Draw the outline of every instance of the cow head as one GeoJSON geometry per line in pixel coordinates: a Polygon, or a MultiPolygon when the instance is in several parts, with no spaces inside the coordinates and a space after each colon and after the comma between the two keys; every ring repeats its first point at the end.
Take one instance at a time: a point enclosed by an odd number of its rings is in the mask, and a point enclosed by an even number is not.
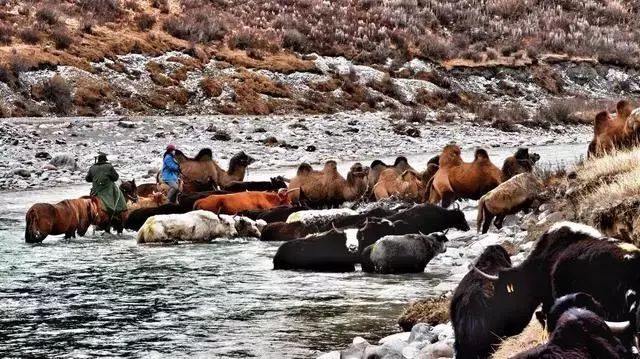
{"type": "Polygon", "coordinates": [[[289,193],[295,191],[299,191],[300,189],[301,188],[296,188],[287,190],[286,186],[285,188],[278,189],[277,195],[278,199],[280,205],[286,205],[290,206],[292,203],[290,196],[289,198],[289,193]]]}
{"type": "Polygon", "coordinates": [[[409,223],[403,220],[398,220],[393,222],[387,219],[371,217],[366,219],[364,225],[357,231],[357,238],[359,242],[359,247],[363,249],[374,243],[379,239],[385,236],[394,234],[407,233],[407,228],[410,226],[409,223]]]}
{"type": "Polygon", "coordinates": [[[470,227],[466,219],[464,212],[459,208],[448,210],[449,216],[449,228],[454,228],[465,232],[470,230],[470,227]]]}
{"type": "Polygon", "coordinates": [[[357,238],[358,229],[353,228],[347,229],[340,229],[336,228],[334,224],[332,223],[333,230],[340,234],[344,234],[346,238],[345,245],[348,251],[353,254],[359,252],[359,242],[357,238]]]}
{"type": "Polygon", "coordinates": [[[427,241],[435,245],[436,253],[442,253],[446,252],[446,242],[448,242],[448,238],[446,237],[445,233],[440,233],[438,232],[426,235],[419,231],[420,236],[423,241],[427,241]]]}

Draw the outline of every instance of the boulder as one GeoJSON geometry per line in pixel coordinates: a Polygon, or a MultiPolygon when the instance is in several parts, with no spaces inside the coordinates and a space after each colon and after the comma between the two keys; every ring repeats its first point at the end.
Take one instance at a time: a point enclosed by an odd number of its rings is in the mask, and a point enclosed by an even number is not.
{"type": "Polygon", "coordinates": [[[404,359],[401,351],[397,351],[392,348],[384,346],[373,346],[373,345],[366,348],[362,357],[364,359],[404,359]]]}
{"type": "Polygon", "coordinates": [[[59,154],[54,156],[52,160],[48,163],[60,169],[63,168],[74,170],[77,169],[77,163],[76,158],[69,154],[59,154]]]}
{"type": "Polygon", "coordinates": [[[420,353],[416,358],[425,359],[450,358],[454,358],[454,350],[452,346],[447,342],[436,342],[438,343],[431,344],[422,349],[420,353]]]}
{"type": "Polygon", "coordinates": [[[35,155],[36,158],[50,160],[52,157],[49,153],[44,151],[39,151],[41,152],[37,152],[35,155]]]}

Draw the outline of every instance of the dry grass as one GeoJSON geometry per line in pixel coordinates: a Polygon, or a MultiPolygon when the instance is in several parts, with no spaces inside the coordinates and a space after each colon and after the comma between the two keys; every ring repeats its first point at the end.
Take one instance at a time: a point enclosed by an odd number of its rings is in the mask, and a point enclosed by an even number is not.
{"type": "Polygon", "coordinates": [[[534,317],[521,334],[509,338],[503,341],[497,351],[492,355],[491,359],[507,359],[512,357],[516,354],[532,348],[544,343],[542,339],[544,331],[540,324],[534,317]]]}
{"type": "Polygon", "coordinates": [[[410,331],[415,324],[420,323],[425,323],[432,325],[442,324],[449,321],[449,314],[450,298],[444,297],[432,298],[422,299],[412,303],[405,309],[398,320],[398,323],[404,331],[410,331]]]}
{"type": "Polygon", "coordinates": [[[237,50],[231,50],[227,48],[222,48],[215,52],[216,59],[227,62],[236,67],[242,67],[254,69],[261,69],[284,73],[286,74],[296,72],[313,72],[317,70],[313,61],[301,59],[294,54],[286,53],[269,54],[262,59],[255,59],[248,56],[246,52],[237,50]]]}

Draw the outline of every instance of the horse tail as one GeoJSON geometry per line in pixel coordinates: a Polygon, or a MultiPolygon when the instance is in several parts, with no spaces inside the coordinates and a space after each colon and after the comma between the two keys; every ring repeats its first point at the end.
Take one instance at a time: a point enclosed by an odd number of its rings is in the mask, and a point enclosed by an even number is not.
{"type": "Polygon", "coordinates": [[[485,203],[485,196],[481,197],[478,203],[477,212],[478,210],[477,219],[477,233],[481,233],[482,228],[485,216],[485,212],[486,208],[485,203]]]}

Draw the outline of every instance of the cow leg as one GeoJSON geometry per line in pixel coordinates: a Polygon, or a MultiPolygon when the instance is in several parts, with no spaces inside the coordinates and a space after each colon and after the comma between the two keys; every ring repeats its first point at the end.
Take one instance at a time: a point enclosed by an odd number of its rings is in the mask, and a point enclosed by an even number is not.
{"type": "Polygon", "coordinates": [[[449,192],[442,194],[441,205],[444,208],[448,208],[456,199],[454,194],[450,192],[449,192]]]}

